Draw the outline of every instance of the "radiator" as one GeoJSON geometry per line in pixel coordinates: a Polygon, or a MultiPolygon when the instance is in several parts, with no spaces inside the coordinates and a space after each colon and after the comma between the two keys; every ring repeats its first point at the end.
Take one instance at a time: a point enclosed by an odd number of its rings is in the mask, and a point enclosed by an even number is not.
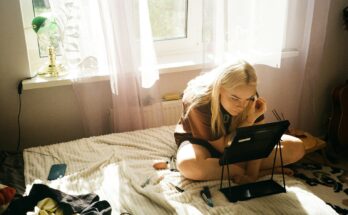
{"type": "Polygon", "coordinates": [[[173,101],[165,101],[161,103],[161,108],[157,108],[152,106],[146,107],[144,109],[144,123],[146,128],[155,127],[166,125],[173,125],[177,123],[182,113],[182,101],[180,100],[175,100],[173,101]],[[162,117],[161,119],[161,115],[157,114],[160,113],[162,108],[162,117]]]}
{"type": "MultiPolygon", "coordinates": [[[[171,101],[166,101],[159,103],[143,107],[144,127],[145,128],[149,128],[162,126],[167,125],[175,125],[178,121],[182,113],[182,101],[180,100],[175,100],[171,101]]],[[[115,120],[117,121],[119,117],[115,118],[115,114],[113,109],[111,109],[110,112],[110,127],[112,131],[115,131],[115,120]]],[[[121,131],[126,131],[130,129],[131,128],[126,127],[121,131]]]]}
{"type": "Polygon", "coordinates": [[[182,114],[182,101],[180,100],[177,100],[173,101],[168,101],[162,102],[163,117],[163,121],[164,125],[172,125],[177,123],[179,119],[182,114]]]}

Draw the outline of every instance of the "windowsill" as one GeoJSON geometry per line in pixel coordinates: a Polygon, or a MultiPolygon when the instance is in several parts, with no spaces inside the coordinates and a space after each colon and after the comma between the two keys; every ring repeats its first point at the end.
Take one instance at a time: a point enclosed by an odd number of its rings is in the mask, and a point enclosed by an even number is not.
{"type": "MultiPolygon", "coordinates": [[[[189,71],[202,69],[202,55],[195,53],[191,53],[189,56],[185,55],[179,55],[181,56],[173,55],[157,59],[162,63],[158,65],[160,71],[160,75],[165,74],[172,73],[189,71]]],[[[76,73],[70,73],[66,75],[59,77],[53,77],[49,78],[38,76],[32,79],[23,81],[23,90],[27,90],[44,88],[62,86],[72,85],[74,79],[83,77],[76,75],[76,73]]],[[[90,73],[87,75],[82,76],[84,77],[88,77],[90,81],[96,82],[99,81],[105,81],[109,80],[109,76],[106,74],[90,73]]],[[[288,58],[295,57],[299,55],[299,51],[295,50],[282,52],[282,58],[288,58]]]]}
{"type": "MultiPolygon", "coordinates": [[[[32,79],[23,81],[23,90],[26,90],[44,88],[61,86],[72,85],[75,78],[89,78],[89,81],[104,81],[109,80],[109,76],[106,74],[90,73],[81,77],[81,75],[77,75],[73,72],[61,77],[53,77],[45,78],[47,77],[38,76],[32,79]]],[[[158,60],[162,63],[158,65],[160,75],[164,74],[182,72],[202,69],[202,63],[201,56],[192,52],[190,55],[182,55],[179,57],[176,55],[169,55],[158,60]],[[192,60],[186,60],[190,58],[192,60]]]]}
{"type": "MultiPolygon", "coordinates": [[[[38,76],[29,80],[27,80],[23,81],[23,90],[37,89],[44,88],[62,86],[72,85],[73,81],[76,77],[76,75],[71,74],[67,74],[67,75],[59,77],[44,77],[38,76]]],[[[89,77],[93,78],[93,81],[102,81],[109,80],[109,77],[106,75],[95,74],[91,74],[87,77],[89,77]]]]}
{"type": "MultiPolygon", "coordinates": [[[[38,76],[32,79],[23,81],[23,90],[26,90],[44,88],[62,86],[71,85],[76,77],[76,75],[68,74],[67,75],[59,77],[49,77],[49,78],[38,76]]],[[[160,75],[163,74],[173,73],[180,72],[196,70],[203,68],[201,64],[197,64],[193,62],[187,62],[173,63],[163,64],[159,65],[160,71],[160,75]]],[[[84,77],[91,78],[88,80],[97,82],[98,81],[104,81],[109,80],[109,76],[106,74],[98,74],[92,73],[84,77]]]]}

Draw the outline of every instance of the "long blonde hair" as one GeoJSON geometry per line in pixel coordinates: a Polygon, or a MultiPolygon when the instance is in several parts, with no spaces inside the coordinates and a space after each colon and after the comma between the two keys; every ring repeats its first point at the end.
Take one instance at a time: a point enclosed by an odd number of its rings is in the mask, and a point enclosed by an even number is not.
{"type": "Polygon", "coordinates": [[[246,115],[244,111],[233,119],[232,126],[230,131],[225,131],[221,112],[220,101],[220,91],[222,87],[228,91],[232,90],[238,86],[247,84],[256,86],[257,78],[254,68],[248,63],[244,61],[241,61],[237,63],[222,65],[209,72],[203,74],[190,81],[187,88],[185,90],[183,100],[189,102],[190,104],[186,110],[185,117],[187,117],[189,112],[194,108],[211,102],[211,125],[213,136],[219,136],[224,135],[237,127],[246,115]]]}

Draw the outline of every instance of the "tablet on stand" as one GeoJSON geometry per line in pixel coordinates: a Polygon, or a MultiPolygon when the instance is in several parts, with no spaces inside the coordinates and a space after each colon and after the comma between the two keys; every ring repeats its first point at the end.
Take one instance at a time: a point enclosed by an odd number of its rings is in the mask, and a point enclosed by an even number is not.
{"type": "Polygon", "coordinates": [[[290,124],[288,120],[281,121],[259,125],[255,125],[246,127],[237,128],[236,133],[231,145],[225,148],[224,152],[219,161],[220,166],[222,166],[222,169],[220,185],[220,190],[227,198],[231,202],[241,201],[263,196],[286,192],[284,175],[282,154],[280,141],[281,137],[288,128],[290,124]],[[271,177],[270,179],[242,185],[231,186],[230,174],[228,164],[230,164],[252,160],[264,158],[270,155],[270,154],[276,146],[271,177]],[[279,151],[282,171],[283,183],[282,185],[273,180],[274,171],[278,149],[279,151]],[[224,174],[224,170],[227,166],[228,182],[228,187],[223,188],[222,185],[224,174]]]}

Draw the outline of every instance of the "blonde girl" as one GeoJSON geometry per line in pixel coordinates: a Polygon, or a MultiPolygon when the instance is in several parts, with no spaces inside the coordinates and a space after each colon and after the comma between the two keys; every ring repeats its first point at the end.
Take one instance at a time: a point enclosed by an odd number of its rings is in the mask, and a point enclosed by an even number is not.
{"type": "MultiPolygon", "coordinates": [[[[248,126],[263,123],[263,116],[267,109],[266,101],[262,98],[257,96],[257,77],[254,69],[248,62],[242,61],[231,65],[223,65],[190,81],[184,92],[183,99],[183,113],[178,123],[174,134],[177,145],[178,143],[177,160],[177,166],[179,171],[187,178],[194,180],[212,180],[219,179],[221,172],[221,168],[219,165],[219,159],[224,149],[230,142],[231,138],[237,127],[248,126]]],[[[237,183],[247,183],[255,181],[259,177],[269,173],[272,167],[275,150],[268,157],[261,159],[229,165],[232,179],[237,183]]],[[[282,140],[282,152],[284,165],[296,162],[304,156],[304,147],[300,139],[287,135],[283,135],[282,140]]],[[[291,169],[286,169],[286,174],[292,174],[291,169]]],[[[277,160],[275,165],[280,166],[280,160],[277,160]]],[[[281,171],[278,167],[276,171],[281,171]]]]}

